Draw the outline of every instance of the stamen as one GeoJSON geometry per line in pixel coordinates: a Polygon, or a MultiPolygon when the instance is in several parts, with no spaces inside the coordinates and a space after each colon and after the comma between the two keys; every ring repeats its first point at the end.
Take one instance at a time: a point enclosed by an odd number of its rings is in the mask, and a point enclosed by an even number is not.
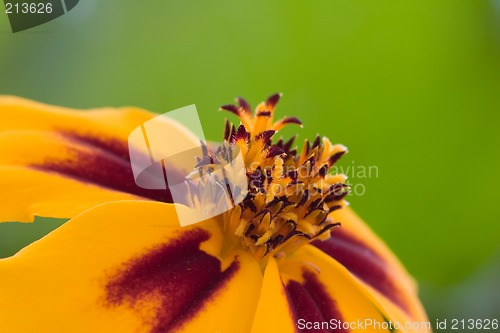
{"type": "MultiPolygon", "coordinates": [[[[312,144],[306,139],[299,155],[296,147],[292,147],[297,136],[285,141],[281,138],[274,143],[272,141],[276,133],[288,124],[303,125],[298,118],[286,116],[277,122],[273,122],[275,108],[282,94],[275,94],[259,105],[252,116],[250,105],[242,98],[236,98],[237,105],[225,105],[220,108],[240,117],[241,124],[236,126],[227,121],[224,128],[224,139],[229,147],[236,144],[243,155],[248,181],[248,193],[244,200],[224,216],[225,230],[236,238],[245,249],[259,259],[272,255],[280,258],[300,246],[316,238],[324,239],[329,237],[332,229],[341,226],[339,222],[333,221],[329,214],[345,205],[344,197],[348,194],[348,187],[345,183],[346,176],[337,174],[328,174],[329,169],[348,151],[343,145],[332,145],[328,139],[317,135],[312,144]]],[[[204,168],[221,162],[219,155],[208,153],[198,161],[197,167],[204,168]]]]}

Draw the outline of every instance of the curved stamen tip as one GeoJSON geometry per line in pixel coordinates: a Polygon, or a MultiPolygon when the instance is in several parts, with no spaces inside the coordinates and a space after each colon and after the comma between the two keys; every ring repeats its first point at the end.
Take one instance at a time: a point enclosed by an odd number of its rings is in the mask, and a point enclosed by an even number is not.
{"type": "Polygon", "coordinates": [[[298,118],[294,117],[285,117],[282,121],[283,124],[296,124],[302,128],[303,128],[303,124],[298,118]]]}
{"type": "Polygon", "coordinates": [[[266,104],[271,107],[274,108],[275,106],[283,95],[282,93],[276,93],[272,95],[266,100],[266,104]]]}
{"type": "Polygon", "coordinates": [[[235,100],[238,105],[242,108],[245,113],[250,114],[251,114],[251,107],[249,103],[244,99],[240,97],[237,97],[235,100]]]}
{"type": "Polygon", "coordinates": [[[219,111],[228,111],[238,116],[239,116],[240,113],[238,107],[234,106],[236,105],[226,104],[228,105],[224,105],[220,106],[219,111]]]}

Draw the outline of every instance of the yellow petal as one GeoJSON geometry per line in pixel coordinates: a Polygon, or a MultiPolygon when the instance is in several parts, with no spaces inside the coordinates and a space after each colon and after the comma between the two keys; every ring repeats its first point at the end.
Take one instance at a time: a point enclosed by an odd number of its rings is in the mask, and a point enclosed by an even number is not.
{"type": "MultiPolygon", "coordinates": [[[[149,112],[133,108],[89,110],[85,112],[41,104],[19,98],[8,97],[0,97],[0,152],[0,200],[5,203],[0,215],[0,222],[9,221],[32,222],[35,215],[49,217],[70,218],[86,209],[107,201],[142,198],[167,202],[171,201],[170,193],[166,190],[152,190],[144,189],[136,185],[130,163],[127,137],[134,129],[155,116],[149,112]]],[[[172,139],[189,142],[196,142],[195,137],[174,121],[166,121],[172,139]]]]}
{"type": "MultiPolygon", "coordinates": [[[[343,322],[349,323],[349,332],[387,332],[391,331],[381,326],[366,325],[366,320],[382,324],[386,321],[378,309],[360,286],[356,279],[341,265],[318,249],[310,245],[306,245],[280,263],[280,271],[287,287],[291,305],[295,310],[295,316],[299,329],[308,322],[321,322],[326,321],[331,325],[339,325],[343,322]],[[359,325],[360,321],[365,325],[359,325]]],[[[338,329],[342,327],[329,326],[330,329],[338,329]]]]}
{"type": "Polygon", "coordinates": [[[123,201],[103,204],[74,218],[42,239],[25,248],[13,257],[0,260],[0,332],[30,333],[35,332],[68,333],[89,332],[151,333],[162,332],[228,332],[249,331],[258,297],[262,278],[258,263],[246,253],[233,253],[222,260],[218,256],[222,243],[222,235],[218,223],[212,219],[189,227],[179,228],[174,205],[144,201],[123,201]]]}
{"type": "Polygon", "coordinates": [[[425,312],[417,297],[417,288],[414,281],[396,257],[388,248],[350,208],[344,208],[333,213],[334,219],[342,223],[341,227],[333,231],[329,240],[312,242],[314,245],[345,266],[349,271],[360,279],[367,285],[371,286],[370,290],[376,291],[375,295],[380,298],[382,294],[385,301],[400,309],[416,321],[428,321],[425,312]]]}
{"type": "Polygon", "coordinates": [[[265,270],[261,294],[256,311],[252,329],[252,333],[270,332],[291,333],[296,332],[296,324],[290,307],[288,302],[286,292],[280,274],[276,260],[272,257],[268,263],[265,270]]]}
{"type": "Polygon", "coordinates": [[[115,191],[107,190],[97,186],[82,183],[76,180],[66,178],[58,175],[20,167],[10,167],[0,166],[0,199],[2,206],[0,213],[0,222],[10,221],[25,222],[32,222],[36,216],[63,218],[75,216],[89,208],[108,201],[115,201],[137,198],[131,194],[115,191]]]}
{"type": "Polygon", "coordinates": [[[203,310],[183,326],[178,332],[188,333],[223,332],[231,333],[234,332],[250,332],[253,322],[253,317],[254,313],[262,286],[262,274],[258,265],[254,257],[250,256],[247,252],[235,252],[234,254],[236,259],[239,263],[239,269],[227,283],[222,291],[218,293],[203,310]]]}
{"type": "Polygon", "coordinates": [[[343,321],[348,322],[371,322],[363,327],[356,326],[351,332],[369,332],[385,332],[390,330],[384,330],[383,322],[392,322],[392,328],[399,332],[431,333],[430,324],[427,319],[416,320],[396,307],[384,297],[379,294],[373,293],[373,289],[349,272],[344,266],[323,252],[311,245],[306,245],[298,250],[294,255],[283,262],[281,270],[291,276],[296,276],[305,270],[315,274],[317,279],[335,302],[343,321]],[[419,325],[418,329],[411,325],[419,325]],[[376,322],[381,323],[377,328],[376,322]]]}
{"type": "Polygon", "coordinates": [[[133,129],[154,116],[154,114],[138,108],[122,108],[118,109],[106,108],[83,111],[49,105],[12,96],[0,96],[0,132],[6,131],[21,130],[67,131],[73,133],[104,135],[108,137],[113,137],[127,141],[128,136],[133,129]]]}

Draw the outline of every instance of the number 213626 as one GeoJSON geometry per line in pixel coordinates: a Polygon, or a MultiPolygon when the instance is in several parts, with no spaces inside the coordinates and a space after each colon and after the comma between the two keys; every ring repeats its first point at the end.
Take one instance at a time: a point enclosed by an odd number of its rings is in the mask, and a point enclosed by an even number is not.
{"type": "Polygon", "coordinates": [[[454,330],[496,330],[499,328],[499,324],[498,319],[492,319],[494,320],[488,319],[452,319],[451,324],[452,324],[451,329],[454,330]]]}
{"type": "Polygon", "coordinates": [[[13,3],[7,2],[5,5],[7,14],[48,14],[52,13],[52,3],[13,3]]]}

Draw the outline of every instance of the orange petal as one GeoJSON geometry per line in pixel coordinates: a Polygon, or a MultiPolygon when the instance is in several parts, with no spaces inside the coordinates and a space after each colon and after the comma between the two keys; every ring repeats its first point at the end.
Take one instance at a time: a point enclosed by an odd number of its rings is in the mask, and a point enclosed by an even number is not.
{"type": "Polygon", "coordinates": [[[305,245],[289,257],[281,261],[279,266],[283,280],[285,284],[290,306],[294,314],[294,318],[299,332],[390,332],[385,327],[381,326],[386,320],[358,282],[344,267],[311,245],[305,245]],[[380,323],[380,327],[373,325],[366,325],[369,320],[373,323],[380,323]],[[348,323],[346,328],[343,323],[348,323]]]}
{"type": "Polygon", "coordinates": [[[281,278],[277,262],[274,258],[271,258],[266,267],[264,275],[262,289],[258,305],[256,311],[252,329],[252,333],[270,332],[291,333],[296,332],[296,324],[291,307],[290,307],[286,291],[281,278]]]}
{"type": "MultiPolygon", "coordinates": [[[[0,221],[15,221],[28,222],[33,221],[34,215],[50,217],[69,218],[99,203],[116,200],[143,198],[167,202],[172,201],[168,190],[147,190],[136,185],[131,169],[127,139],[132,130],[155,115],[139,109],[130,108],[89,110],[84,112],[46,105],[14,97],[0,97],[0,167],[2,171],[0,179],[0,200],[7,204],[0,214],[0,221]]],[[[196,141],[183,127],[172,121],[170,125],[172,139],[192,141],[196,141]]]]}
{"type": "Polygon", "coordinates": [[[82,111],[44,104],[13,96],[0,96],[0,132],[18,130],[62,131],[81,134],[92,134],[99,136],[111,137],[126,141],[131,131],[142,123],[152,118],[154,114],[138,108],[122,108],[118,109],[106,108],[82,111]]]}
{"type": "Polygon", "coordinates": [[[226,332],[249,331],[258,297],[262,278],[258,263],[246,253],[235,252],[223,259],[218,256],[222,245],[222,235],[218,223],[214,220],[179,229],[173,205],[146,201],[125,201],[102,204],[74,218],[47,236],[27,247],[14,256],[0,261],[0,331],[21,333],[36,332],[71,333],[86,332],[149,332],[213,332],[218,330],[226,332]]]}
{"type": "Polygon", "coordinates": [[[416,284],[395,256],[388,248],[350,208],[344,208],[333,213],[334,220],[342,222],[342,226],[331,233],[331,237],[324,241],[314,241],[312,244],[346,267],[349,271],[370,287],[376,297],[381,297],[388,303],[404,312],[412,318],[419,321],[427,321],[427,317],[418,299],[416,284]]]}

